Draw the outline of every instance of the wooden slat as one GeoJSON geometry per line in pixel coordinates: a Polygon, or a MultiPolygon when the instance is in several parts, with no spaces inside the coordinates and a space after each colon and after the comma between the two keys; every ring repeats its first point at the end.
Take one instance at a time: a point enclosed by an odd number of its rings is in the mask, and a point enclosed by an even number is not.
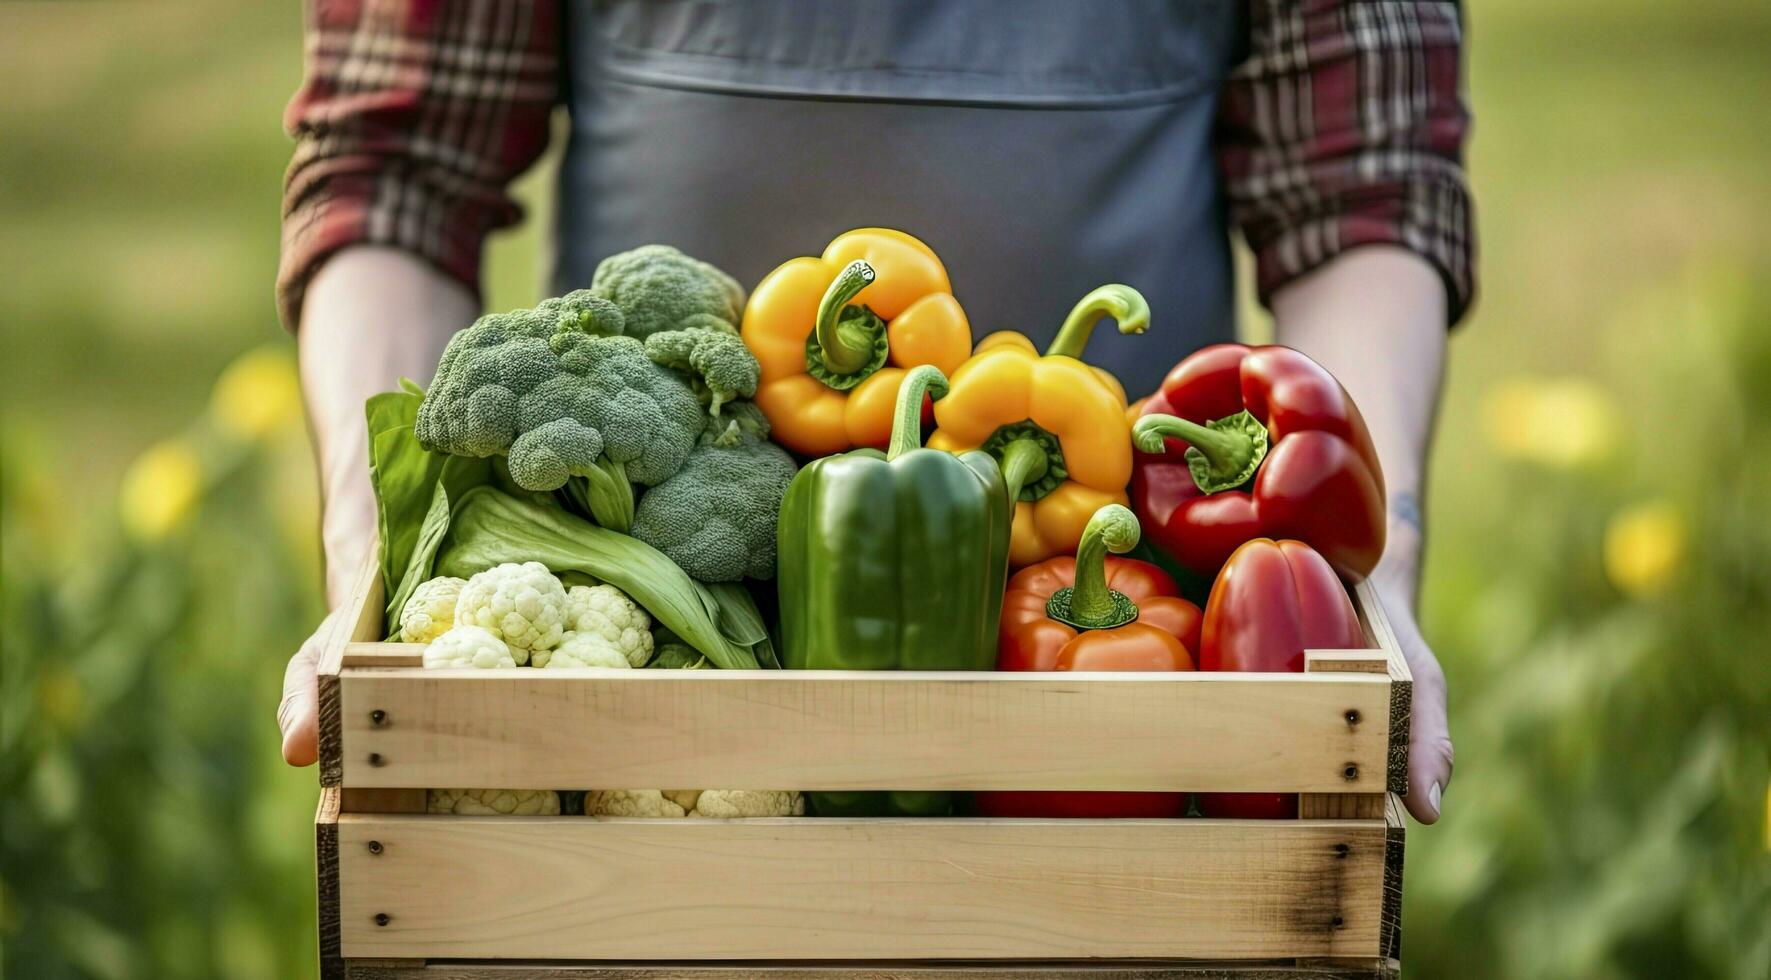
{"type": "Polygon", "coordinates": [[[342,658],[342,667],[421,667],[423,662],[424,643],[352,642],[345,646],[342,658]]]}
{"type": "Polygon", "coordinates": [[[327,636],[323,642],[316,674],[317,692],[319,781],[322,787],[342,786],[342,765],[344,754],[341,712],[340,676],[347,646],[354,642],[379,639],[384,614],[383,586],[379,570],[378,549],[372,546],[358,572],[342,614],[331,620],[327,636]]]}
{"type": "MultiPolygon", "coordinates": [[[[1384,815],[1384,794],[1376,792],[1344,793],[1302,793],[1299,797],[1298,818],[1303,819],[1382,819],[1384,815]]],[[[1389,658],[1384,650],[1357,650],[1305,651],[1305,672],[1311,674],[1373,674],[1387,676],[1389,658]]],[[[1344,719],[1351,731],[1367,723],[1369,719],[1361,714],[1348,713],[1344,719]]]]}
{"type": "Polygon", "coordinates": [[[1306,650],[1306,673],[1342,672],[1347,673],[1388,673],[1388,655],[1382,650],[1373,649],[1369,650],[1306,650]]]}
{"type": "Polygon", "coordinates": [[[1402,899],[1406,829],[1407,820],[1403,803],[1395,793],[1386,794],[1383,894],[1380,916],[1380,954],[1387,959],[1399,962],[1401,954],[1402,914],[1402,899]]]}
{"type": "Polygon", "coordinates": [[[1362,675],[1107,673],[1092,674],[736,671],[516,670],[344,670],[343,679],[344,781],[354,787],[474,786],[491,788],[712,786],[734,788],[986,790],[1045,789],[1170,791],[1379,792],[1384,785],[1389,697],[1387,678],[1362,675]],[[1368,720],[1349,727],[1349,710],[1368,720]]]}
{"type": "Polygon", "coordinates": [[[318,961],[321,980],[342,980],[346,974],[340,951],[340,874],[337,823],[340,812],[340,790],[333,788],[321,788],[315,820],[315,858],[317,879],[318,937],[318,961]]]}
{"type": "Polygon", "coordinates": [[[1388,774],[1386,791],[1404,796],[1408,790],[1407,767],[1412,704],[1412,675],[1378,593],[1369,579],[1355,586],[1353,593],[1355,606],[1368,635],[1376,648],[1383,651],[1388,675],[1391,683],[1388,774]]]}
{"type": "Polygon", "coordinates": [[[954,962],[867,961],[842,965],[813,963],[794,965],[751,962],[691,963],[431,962],[421,966],[390,967],[385,960],[348,960],[350,980],[694,980],[1056,980],[1070,976],[1086,980],[1396,980],[1399,966],[1393,961],[1346,959],[1304,962],[1173,960],[1108,961],[954,962]]]}
{"type": "Polygon", "coordinates": [[[572,959],[740,959],[1378,956],[1385,866],[1385,824],[1373,821],[1246,822],[1196,819],[1097,821],[953,819],[917,820],[767,819],[736,821],[346,815],[339,817],[343,950],[347,956],[572,959]]]}

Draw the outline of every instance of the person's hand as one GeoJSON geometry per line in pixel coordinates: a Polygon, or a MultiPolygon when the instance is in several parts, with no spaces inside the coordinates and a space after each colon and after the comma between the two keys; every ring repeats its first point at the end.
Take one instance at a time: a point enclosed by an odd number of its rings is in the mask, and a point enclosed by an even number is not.
{"type": "Polygon", "coordinates": [[[1391,523],[1392,546],[1371,579],[1413,677],[1406,805],[1410,813],[1422,824],[1434,824],[1441,815],[1444,796],[1453,772],[1454,754],[1449,731],[1445,674],[1419,628],[1414,602],[1419,531],[1391,523]]]}
{"type": "Polygon", "coordinates": [[[282,698],[276,715],[282,736],[282,755],[289,765],[303,767],[314,764],[317,759],[317,688],[316,671],[324,640],[334,622],[345,610],[342,606],[330,612],[290,660],[286,668],[282,698]]]}

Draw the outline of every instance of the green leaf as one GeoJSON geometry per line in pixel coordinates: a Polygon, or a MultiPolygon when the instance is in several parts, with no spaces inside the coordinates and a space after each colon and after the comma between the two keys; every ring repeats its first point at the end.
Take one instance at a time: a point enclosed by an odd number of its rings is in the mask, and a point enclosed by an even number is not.
{"type": "Polygon", "coordinates": [[[401,391],[381,393],[368,399],[365,409],[368,429],[370,479],[377,501],[381,567],[386,594],[395,595],[403,588],[408,596],[416,581],[407,587],[400,574],[411,564],[413,551],[430,512],[438,483],[447,483],[450,497],[459,498],[467,489],[491,480],[491,461],[429,452],[420,445],[413,431],[423,391],[403,379],[401,391]]]}

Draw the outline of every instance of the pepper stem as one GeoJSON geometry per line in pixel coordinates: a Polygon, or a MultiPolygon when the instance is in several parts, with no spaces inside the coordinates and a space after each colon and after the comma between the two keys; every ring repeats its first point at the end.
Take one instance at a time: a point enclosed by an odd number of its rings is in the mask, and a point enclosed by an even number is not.
{"type": "Polygon", "coordinates": [[[1083,297],[1071,311],[1046,352],[1046,356],[1060,355],[1080,359],[1095,326],[1104,316],[1115,318],[1120,334],[1142,334],[1148,329],[1150,318],[1149,306],[1143,295],[1129,285],[1108,284],[1097,288],[1083,297]]]}
{"type": "Polygon", "coordinates": [[[1038,501],[1055,489],[1069,477],[1060,440],[1054,435],[1029,419],[1000,426],[979,447],[997,459],[1011,491],[1011,500],[1038,501]]]}
{"type": "Polygon", "coordinates": [[[1138,419],[1132,430],[1134,445],[1148,454],[1165,452],[1165,438],[1172,437],[1187,441],[1190,447],[1184,457],[1195,483],[1202,492],[1208,494],[1236,488],[1253,477],[1269,448],[1269,432],[1247,410],[1202,424],[1165,414],[1151,414],[1138,419]]]}
{"type": "Polygon", "coordinates": [[[933,365],[919,365],[908,372],[901,382],[894,409],[894,422],[886,456],[889,461],[905,453],[921,447],[922,400],[925,394],[937,401],[946,395],[949,386],[945,375],[933,365]]]}
{"type": "Polygon", "coordinates": [[[1011,508],[1021,499],[1023,489],[1030,483],[1037,483],[1047,474],[1049,467],[1048,453],[1036,440],[1024,437],[1013,440],[1002,448],[999,455],[1000,468],[1006,484],[1011,508]]]}
{"type": "Polygon", "coordinates": [[[867,307],[849,307],[850,301],[876,279],[876,270],[864,260],[856,259],[843,268],[831,282],[821,301],[813,334],[808,344],[808,367],[822,368],[820,380],[842,389],[853,387],[884,363],[885,323],[867,307]],[[847,384],[832,383],[831,377],[847,384]]]}
{"type": "Polygon", "coordinates": [[[1109,504],[1097,510],[1085,527],[1076,555],[1074,587],[1057,590],[1047,603],[1047,616],[1083,630],[1115,628],[1137,619],[1137,606],[1128,596],[1107,587],[1104,559],[1107,553],[1123,554],[1136,546],[1140,537],[1140,527],[1133,513],[1123,505],[1109,504]]]}

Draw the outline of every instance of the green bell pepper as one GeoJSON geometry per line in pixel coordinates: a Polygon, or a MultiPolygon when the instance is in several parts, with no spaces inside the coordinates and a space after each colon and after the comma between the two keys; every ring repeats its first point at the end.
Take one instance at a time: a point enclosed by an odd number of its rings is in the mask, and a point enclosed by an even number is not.
{"type": "MultiPolygon", "coordinates": [[[[980,450],[957,454],[920,448],[923,394],[938,400],[949,388],[940,370],[926,365],[913,368],[900,384],[889,450],[862,449],[817,460],[800,469],[784,495],[778,529],[778,579],[785,666],[789,669],[910,670],[993,670],[1012,519],[1007,487],[995,458],[980,450]]],[[[816,812],[845,815],[931,815],[948,811],[949,793],[811,793],[816,812]]]]}

